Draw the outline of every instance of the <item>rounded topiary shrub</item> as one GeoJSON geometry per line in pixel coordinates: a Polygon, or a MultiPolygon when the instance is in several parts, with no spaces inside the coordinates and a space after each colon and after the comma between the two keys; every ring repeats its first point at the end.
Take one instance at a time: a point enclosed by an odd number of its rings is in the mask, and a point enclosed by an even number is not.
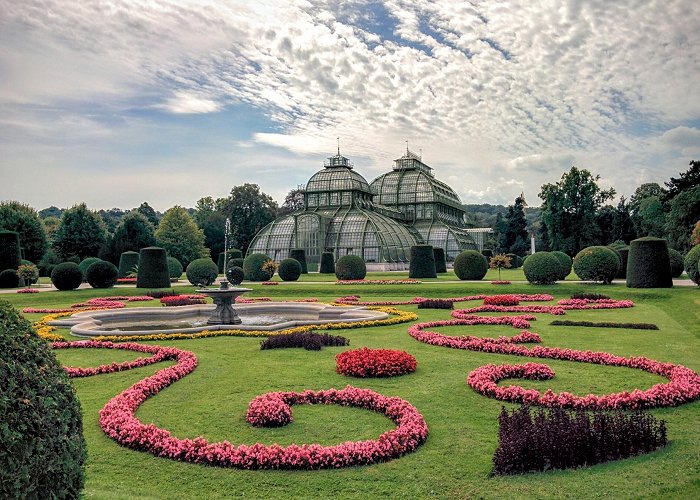
{"type": "Polygon", "coordinates": [[[218,275],[218,266],[209,258],[199,258],[201,259],[196,259],[189,263],[185,271],[188,280],[191,284],[199,286],[207,286],[213,284],[218,275]]]}
{"type": "Polygon", "coordinates": [[[700,285],[700,271],[698,270],[698,266],[700,262],[700,245],[695,245],[686,255],[684,259],[684,267],[685,271],[690,279],[696,284],[700,285]]]}
{"type": "Polygon", "coordinates": [[[19,278],[15,269],[6,269],[0,272],[0,288],[15,288],[19,286],[19,278]]]}
{"type": "Polygon", "coordinates": [[[335,274],[335,269],[334,254],[331,252],[323,252],[321,256],[319,271],[319,273],[324,274],[335,274]]]}
{"type": "Polygon", "coordinates": [[[241,250],[239,249],[234,248],[228,250],[229,257],[229,261],[231,259],[239,259],[237,258],[243,259],[243,254],[241,250]]]}
{"type": "Polygon", "coordinates": [[[167,261],[168,262],[169,278],[172,280],[178,280],[182,276],[183,270],[183,266],[177,258],[168,256],[167,261]]]}
{"type": "Polygon", "coordinates": [[[294,259],[298,261],[300,265],[302,270],[302,274],[308,274],[308,271],[306,258],[306,254],[304,249],[292,249],[290,253],[290,258],[294,259]]]}
{"type": "Polygon", "coordinates": [[[476,250],[466,250],[457,255],[454,262],[454,272],[460,280],[481,280],[485,276],[488,269],[488,261],[486,257],[476,250]]]}
{"type": "Polygon", "coordinates": [[[436,278],[436,267],[432,245],[416,245],[411,247],[410,251],[409,272],[409,278],[436,278]]]}
{"type": "Polygon", "coordinates": [[[9,269],[17,269],[20,264],[21,257],[19,235],[17,232],[0,230],[0,270],[9,269]]]}
{"type": "Polygon", "coordinates": [[[0,414],[2,418],[0,429],[0,498],[79,498],[84,481],[83,467],[86,457],[86,446],[83,436],[81,409],[73,387],[64,369],[57,361],[49,345],[37,336],[28,322],[19,315],[9,303],[0,301],[0,372],[0,414]]]}
{"type": "Polygon", "coordinates": [[[574,271],[581,280],[585,280],[610,284],[617,274],[620,267],[620,260],[615,252],[609,248],[602,246],[590,246],[582,250],[574,257],[573,264],[574,271]]]}
{"type": "Polygon", "coordinates": [[[242,268],[238,266],[229,266],[226,273],[226,277],[229,282],[234,285],[239,285],[243,281],[244,277],[244,272],[242,268]]]}
{"type": "Polygon", "coordinates": [[[562,267],[559,260],[549,252],[540,251],[530,255],[525,260],[523,266],[523,271],[528,282],[538,284],[550,284],[555,283],[562,272],[562,267]]]}
{"type": "Polygon", "coordinates": [[[227,268],[234,267],[238,267],[243,268],[244,259],[242,258],[230,258],[227,264],[227,268]]]}
{"type": "Polygon", "coordinates": [[[254,253],[249,255],[244,259],[242,268],[243,268],[246,280],[259,282],[269,280],[273,274],[263,268],[266,262],[270,261],[270,257],[262,253],[254,253]]]}
{"type": "Polygon", "coordinates": [[[72,262],[65,262],[55,266],[51,274],[51,280],[54,286],[59,290],[65,291],[68,290],[73,290],[79,287],[83,281],[83,274],[78,265],[72,262]]]}
{"type": "Polygon", "coordinates": [[[118,277],[118,268],[110,262],[101,260],[90,265],[87,269],[85,277],[88,283],[94,288],[111,288],[116,284],[118,277]]]}
{"type": "Polygon", "coordinates": [[[433,254],[435,263],[435,267],[436,273],[446,273],[447,271],[446,256],[443,248],[437,247],[433,247],[433,254]]]}
{"type": "Polygon", "coordinates": [[[279,265],[278,273],[280,277],[283,281],[297,281],[302,273],[302,267],[300,262],[293,258],[288,258],[282,260],[279,265]]]}
{"type": "Polygon", "coordinates": [[[507,253],[506,256],[507,257],[511,259],[511,269],[515,269],[519,268],[522,264],[522,261],[517,254],[511,253],[507,253]]]}
{"type": "Polygon", "coordinates": [[[561,266],[561,271],[557,277],[557,281],[563,280],[570,274],[572,269],[573,261],[570,256],[563,252],[559,251],[553,251],[549,253],[551,253],[559,262],[561,266]]]}
{"type": "Polygon", "coordinates": [[[103,260],[96,257],[88,257],[84,259],[78,264],[80,269],[83,274],[83,280],[86,281],[86,277],[87,269],[94,263],[103,260]]]}
{"type": "Polygon", "coordinates": [[[340,280],[360,280],[365,278],[366,274],[366,265],[361,257],[354,255],[346,255],[337,260],[335,267],[335,271],[336,277],[340,280]]]}
{"type": "Polygon", "coordinates": [[[635,288],[667,288],[673,286],[667,243],[665,239],[650,237],[643,237],[630,242],[630,247],[626,282],[628,287],[635,288]]]}
{"type": "Polygon", "coordinates": [[[121,254],[118,267],[119,277],[122,278],[126,277],[133,272],[138,268],[139,258],[139,253],[132,251],[126,251],[121,254]]]}
{"type": "Polygon", "coordinates": [[[493,250],[489,249],[484,249],[480,252],[488,259],[494,256],[494,254],[493,250]]]}
{"type": "Polygon", "coordinates": [[[671,273],[672,278],[679,278],[682,274],[684,270],[683,262],[683,258],[682,254],[678,251],[672,248],[668,248],[669,257],[671,273]]]}
{"type": "Polygon", "coordinates": [[[629,251],[629,246],[624,245],[620,244],[615,244],[607,246],[615,252],[618,257],[620,264],[620,268],[617,273],[616,278],[621,279],[625,279],[627,275],[627,270],[629,251]]]}
{"type": "Polygon", "coordinates": [[[170,282],[167,255],[165,249],[158,247],[147,247],[140,250],[138,267],[137,282],[137,288],[170,288],[170,282]]]}

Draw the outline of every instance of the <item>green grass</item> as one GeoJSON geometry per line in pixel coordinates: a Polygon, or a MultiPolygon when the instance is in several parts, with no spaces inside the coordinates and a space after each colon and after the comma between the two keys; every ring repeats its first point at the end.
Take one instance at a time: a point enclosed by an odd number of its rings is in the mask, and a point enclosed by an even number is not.
{"type": "MultiPolygon", "coordinates": [[[[497,443],[497,417],[502,404],[473,392],[464,381],[471,370],[488,363],[522,362],[522,358],[432,347],[411,339],[403,325],[331,332],[351,338],[350,348],[363,347],[405,349],[418,359],[418,369],[414,374],[388,379],[351,379],[335,373],[334,356],[349,347],[324,348],[320,353],[295,349],[259,351],[260,339],[224,337],[187,341],[156,342],[196,352],[200,364],[193,373],[146,402],[137,413],[140,419],[167,428],[180,438],[202,436],[210,440],[228,440],[234,443],[335,443],[376,437],[394,424],[381,415],[355,408],[293,406],[295,421],[285,428],[259,429],[248,426],[244,417],[249,400],[267,391],[340,388],[350,384],[401,397],[417,406],[431,430],[427,442],[411,455],[373,466],[308,472],[229,470],[170,461],[121,447],[103,434],[98,425],[98,411],[111,397],[167,364],[163,363],[130,371],[74,380],[83,409],[85,433],[89,452],[84,493],[87,498],[218,498],[241,496],[256,498],[283,497],[330,498],[425,497],[544,498],[603,497],[630,498],[653,497],[690,498],[700,496],[700,402],[651,412],[668,422],[670,445],[652,454],[583,469],[490,478],[491,458],[497,443]]],[[[634,309],[567,312],[566,319],[656,323],[659,331],[549,326],[552,316],[540,314],[530,329],[542,335],[543,345],[605,351],[621,355],[643,355],[661,361],[680,363],[700,372],[700,290],[688,287],[650,290],[628,289],[623,285],[599,286],[568,282],[550,286],[525,285],[495,286],[485,283],[449,283],[442,281],[417,285],[369,285],[354,287],[330,284],[294,283],[271,287],[252,284],[252,295],[279,298],[317,297],[324,301],[348,294],[379,300],[503,293],[550,293],[561,299],[581,290],[635,300],[634,309]]],[[[664,379],[638,370],[543,359],[557,373],[553,381],[511,381],[529,387],[585,394],[647,388],[664,379]]],[[[19,307],[62,307],[95,296],[144,293],[133,288],[0,296],[19,307]]],[[[77,367],[136,358],[136,353],[94,350],[56,351],[61,362],[77,367]]],[[[478,326],[467,329],[443,328],[445,334],[492,336],[518,333],[510,327],[478,326]]],[[[449,311],[429,310],[408,306],[400,308],[418,312],[421,321],[449,318],[449,311]]],[[[26,315],[33,320],[42,315],[26,315]]]]}

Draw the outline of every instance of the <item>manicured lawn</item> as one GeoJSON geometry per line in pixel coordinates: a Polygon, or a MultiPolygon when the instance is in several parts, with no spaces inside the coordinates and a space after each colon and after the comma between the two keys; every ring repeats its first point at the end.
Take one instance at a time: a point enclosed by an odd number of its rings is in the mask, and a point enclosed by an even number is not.
{"type": "MultiPolygon", "coordinates": [[[[113,374],[73,380],[82,405],[88,450],[86,496],[95,498],[340,497],[524,497],[658,497],[691,498],[700,496],[700,402],[650,412],[667,420],[670,445],[649,455],[583,469],[490,478],[491,460],[497,441],[497,416],[503,403],[478,395],[464,382],[470,371],[489,363],[520,363],[523,358],[433,347],[416,341],[406,333],[408,323],[393,326],[333,331],[351,339],[350,347],[333,347],[314,352],[299,349],[259,350],[260,338],[229,337],[152,343],[194,351],[199,361],[196,371],[147,401],[136,414],[142,421],[164,427],[180,438],[203,436],[210,441],[227,440],[234,444],[311,443],[331,444],[373,438],[394,426],[387,418],[365,410],[335,406],[293,406],[294,422],[283,429],[258,429],[245,422],[246,405],[256,396],[269,391],[339,388],[349,384],[408,400],[422,413],[430,429],[427,442],[412,453],[392,461],[371,466],[321,471],[245,471],[179,463],[123,448],[103,434],[98,424],[98,412],[107,401],[130,385],[164,367],[165,363],[113,374]],[[335,354],[364,346],[406,350],[416,357],[419,369],[413,374],[387,379],[351,379],[335,373],[335,354]]],[[[618,285],[596,286],[570,282],[549,286],[428,282],[416,285],[381,285],[349,286],[304,283],[273,286],[252,285],[252,296],[268,296],[278,299],[313,297],[328,301],[343,295],[359,294],[365,300],[381,300],[505,293],[551,293],[558,300],[578,291],[604,293],[616,299],[632,299],[636,305],[633,309],[594,311],[567,311],[565,318],[539,314],[530,329],[542,335],[543,345],[608,352],[624,356],[639,355],[686,366],[700,372],[700,291],[696,288],[637,290],[618,285]],[[550,326],[553,319],[656,323],[659,331],[550,326]]],[[[666,379],[638,370],[550,360],[534,360],[548,364],[556,373],[554,380],[537,382],[518,380],[511,382],[541,390],[567,391],[580,395],[645,389],[666,379]]],[[[123,289],[0,295],[18,307],[63,307],[96,296],[144,294],[145,290],[123,289]]],[[[67,365],[85,366],[136,358],[136,353],[95,350],[57,351],[59,359],[67,365]]],[[[510,336],[518,331],[508,326],[441,327],[440,331],[449,335],[510,336]]],[[[418,313],[420,321],[448,319],[450,312],[398,306],[418,313]]],[[[406,273],[369,274],[368,279],[406,279],[406,273]]],[[[481,302],[459,303],[455,307],[470,307],[481,302]]],[[[312,274],[304,279],[316,281],[320,275],[312,274]]],[[[131,303],[129,307],[154,305],[147,303],[131,303]]],[[[31,314],[26,316],[34,321],[43,315],[31,314]]],[[[503,279],[519,279],[504,273],[503,279]]]]}

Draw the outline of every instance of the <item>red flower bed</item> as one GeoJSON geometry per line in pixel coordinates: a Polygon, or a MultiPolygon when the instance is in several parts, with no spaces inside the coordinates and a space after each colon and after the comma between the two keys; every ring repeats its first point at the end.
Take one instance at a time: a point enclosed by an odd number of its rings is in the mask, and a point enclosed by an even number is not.
{"type": "Polygon", "coordinates": [[[35,293],[39,293],[39,291],[38,289],[28,288],[24,288],[16,291],[16,293],[24,294],[35,293]]]}
{"type": "Polygon", "coordinates": [[[47,308],[32,308],[28,307],[23,309],[23,313],[45,313],[47,314],[69,312],[76,312],[80,309],[100,310],[105,309],[125,308],[124,302],[143,301],[149,301],[154,299],[149,296],[112,296],[110,297],[101,297],[90,299],[81,303],[72,304],[70,308],[55,309],[47,308]]]}
{"type": "Polygon", "coordinates": [[[403,351],[379,349],[360,348],[362,349],[351,350],[341,353],[336,356],[336,371],[341,374],[357,377],[388,377],[402,375],[416,371],[417,362],[415,358],[411,355],[403,351]]]}
{"type": "Polygon", "coordinates": [[[137,278],[118,278],[117,280],[117,284],[134,284],[137,282],[137,278]]]}
{"type": "Polygon", "coordinates": [[[519,305],[520,300],[519,296],[515,295],[495,295],[491,296],[484,297],[484,305],[513,306],[519,305]]]}
{"type": "MultiPolygon", "coordinates": [[[[341,297],[335,300],[334,303],[349,305],[375,306],[396,305],[408,305],[417,304],[430,299],[422,297],[415,297],[412,299],[404,301],[359,301],[360,297],[352,294],[351,296],[341,297]]],[[[521,301],[549,301],[553,300],[553,296],[546,294],[512,294],[511,296],[516,298],[521,301]]],[[[449,298],[443,298],[439,300],[454,302],[461,302],[477,300],[484,300],[490,296],[482,295],[474,295],[472,296],[465,296],[449,298]]],[[[554,306],[540,306],[543,307],[556,307],[554,306]]]]}
{"type": "Polygon", "coordinates": [[[280,283],[276,282],[270,281],[266,281],[261,283],[263,285],[277,285],[280,283]]]}
{"type": "Polygon", "coordinates": [[[163,306],[180,306],[202,304],[206,304],[206,296],[197,294],[182,294],[184,295],[165,296],[159,299],[163,306]]]}

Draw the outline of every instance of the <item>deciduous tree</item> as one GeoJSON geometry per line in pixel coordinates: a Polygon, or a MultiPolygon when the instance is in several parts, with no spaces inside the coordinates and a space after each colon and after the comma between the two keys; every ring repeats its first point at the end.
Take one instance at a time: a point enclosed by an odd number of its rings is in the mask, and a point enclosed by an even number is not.
{"type": "Polygon", "coordinates": [[[47,238],[45,229],[36,210],[28,205],[15,201],[0,202],[0,229],[18,232],[20,240],[20,245],[24,252],[24,258],[36,263],[40,261],[48,246],[47,238]]]}
{"type": "Polygon", "coordinates": [[[103,220],[97,212],[89,210],[84,202],[70,208],[63,212],[60,225],[54,236],[54,247],[64,260],[77,255],[81,260],[87,257],[96,256],[107,238],[107,232],[103,220]]]}
{"type": "Polygon", "coordinates": [[[156,244],[166,250],[169,256],[174,257],[186,268],[189,263],[196,259],[209,256],[209,252],[204,245],[204,233],[196,224],[192,218],[185,209],[179,206],[175,206],[166,211],[155,233],[156,240],[156,244]]]}
{"type": "Polygon", "coordinates": [[[262,192],[257,184],[247,183],[241,186],[234,186],[229,197],[221,203],[221,212],[231,220],[232,246],[239,248],[245,253],[252,239],[256,233],[274,219],[277,211],[277,204],[270,196],[262,192]]]}

